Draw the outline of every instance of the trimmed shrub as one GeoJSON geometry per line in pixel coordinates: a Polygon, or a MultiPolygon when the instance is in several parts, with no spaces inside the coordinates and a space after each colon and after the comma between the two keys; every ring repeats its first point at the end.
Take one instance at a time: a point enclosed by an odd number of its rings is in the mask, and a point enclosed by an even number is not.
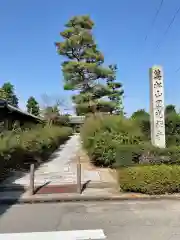
{"type": "Polygon", "coordinates": [[[129,166],[139,164],[147,165],[151,164],[169,164],[167,165],[176,164],[180,164],[180,147],[175,146],[163,149],[162,149],[155,147],[148,143],[144,143],[146,144],[132,145],[118,145],[116,148],[116,160],[114,165],[112,166],[116,168],[123,166],[129,166]]]}
{"type": "Polygon", "coordinates": [[[41,162],[45,161],[54,150],[67,140],[72,133],[72,129],[68,127],[47,126],[43,127],[42,126],[38,126],[33,129],[16,133],[12,132],[8,133],[0,139],[0,173],[8,172],[10,169],[14,169],[25,168],[25,164],[35,162],[38,166],[41,162]]]}
{"type": "Polygon", "coordinates": [[[167,165],[161,164],[163,165],[144,166],[140,166],[126,167],[118,169],[118,177],[121,190],[125,191],[136,192],[147,194],[158,194],[173,193],[180,192],[180,166],[176,165],[167,165]]]}

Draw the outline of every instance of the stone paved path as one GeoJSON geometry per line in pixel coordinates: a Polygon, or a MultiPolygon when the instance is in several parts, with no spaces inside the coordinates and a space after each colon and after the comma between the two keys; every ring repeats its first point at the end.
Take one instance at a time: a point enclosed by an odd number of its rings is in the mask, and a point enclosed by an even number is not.
{"type": "MultiPolygon", "coordinates": [[[[81,147],[80,136],[78,135],[74,135],[52,155],[50,161],[40,166],[35,172],[35,186],[46,184],[45,183],[49,182],[49,185],[70,184],[77,182],[77,174],[76,163],[75,159],[81,147]]],[[[14,176],[10,177],[3,182],[3,186],[12,185],[22,186],[27,187],[29,184],[29,174],[27,173],[22,176],[22,173],[16,172],[14,176]]],[[[101,182],[100,173],[96,170],[90,170],[82,169],[82,184],[88,181],[97,182],[101,182]]]]}

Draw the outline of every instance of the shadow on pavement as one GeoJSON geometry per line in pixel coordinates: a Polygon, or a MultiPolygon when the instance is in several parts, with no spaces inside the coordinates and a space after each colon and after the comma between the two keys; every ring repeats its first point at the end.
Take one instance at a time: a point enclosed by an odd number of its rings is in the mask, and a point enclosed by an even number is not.
{"type": "MultiPolygon", "coordinates": [[[[22,185],[16,184],[11,184],[11,186],[7,187],[2,187],[4,186],[0,185],[0,219],[4,213],[10,209],[13,205],[17,203],[18,199],[24,194],[26,190],[24,189],[22,185]],[[7,198],[10,200],[5,202],[2,200],[4,199],[7,198]]],[[[17,217],[18,219],[18,216],[17,217]]]]}
{"type": "Polygon", "coordinates": [[[42,188],[47,186],[47,185],[51,183],[50,181],[49,181],[45,183],[40,186],[36,187],[35,188],[34,194],[38,193],[38,191],[42,189],[42,188]]]}
{"type": "Polygon", "coordinates": [[[88,186],[91,181],[92,180],[89,180],[85,182],[82,186],[81,193],[83,193],[88,186]]]}

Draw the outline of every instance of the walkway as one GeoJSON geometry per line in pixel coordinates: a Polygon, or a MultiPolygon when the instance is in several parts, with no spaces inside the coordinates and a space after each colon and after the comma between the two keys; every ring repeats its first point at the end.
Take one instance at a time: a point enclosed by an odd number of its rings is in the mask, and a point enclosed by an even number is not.
{"type": "MultiPolygon", "coordinates": [[[[78,158],[78,153],[80,152],[81,148],[80,135],[74,135],[63,145],[52,155],[50,161],[45,163],[38,168],[35,172],[35,186],[41,186],[44,184],[49,182],[48,186],[49,185],[58,185],[73,184],[77,182],[77,170],[76,166],[78,158]]],[[[11,187],[13,185],[22,186],[26,188],[29,186],[29,173],[23,174],[20,172],[15,172],[14,176],[10,177],[3,182],[3,186],[7,186],[11,187]]],[[[89,181],[97,183],[98,182],[102,182],[100,174],[97,169],[88,169],[82,167],[82,183],[89,181]]]]}

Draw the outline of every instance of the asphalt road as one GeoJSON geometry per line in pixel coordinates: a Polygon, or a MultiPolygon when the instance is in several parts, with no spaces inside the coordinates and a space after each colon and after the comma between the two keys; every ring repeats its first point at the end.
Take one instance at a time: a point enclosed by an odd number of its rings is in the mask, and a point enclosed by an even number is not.
{"type": "MultiPolygon", "coordinates": [[[[1,234],[4,233],[31,232],[69,231],[76,230],[86,230],[101,229],[108,240],[120,240],[118,239],[127,240],[153,240],[173,240],[180,239],[180,201],[148,201],[144,202],[126,201],[124,202],[107,202],[85,203],[69,203],[22,205],[6,206],[4,205],[0,206],[0,239],[4,240],[1,234]]],[[[61,239],[51,237],[47,239],[61,239]]],[[[7,239],[16,239],[12,237],[7,239]]]]}

